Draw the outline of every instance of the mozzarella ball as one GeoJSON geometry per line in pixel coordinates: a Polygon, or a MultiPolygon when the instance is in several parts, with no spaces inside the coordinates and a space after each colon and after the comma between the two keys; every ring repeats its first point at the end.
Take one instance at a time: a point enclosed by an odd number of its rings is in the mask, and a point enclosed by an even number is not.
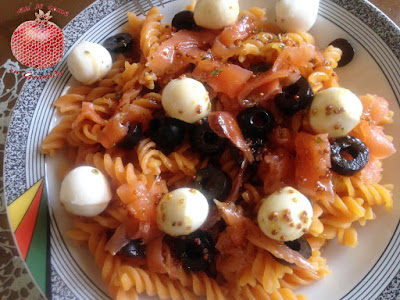
{"type": "Polygon", "coordinates": [[[269,238],[280,241],[291,241],[299,238],[308,231],[312,221],[313,210],[309,200],[305,196],[295,189],[291,187],[287,187],[275,192],[266,198],[263,199],[258,214],[258,224],[260,228],[269,238]]]}
{"type": "Polygon", "coordinates": [[[175,79],[169,82],[164,89],[162,95],[162,105],[167,114],[172,117],[188,123],[194,123],[206,117],[211,112],[211,104],[208,93],[202,83],[191,78],[181,78],[179,79],[175,79]]]}
{"type": "Polygon", "coordinates": [[[60,201],[68,212],[76,215],[90,217],[100,214],[108,205],[112,197],[111,189],[107,178],[97,169],[90,166],[82,166],[74,169],[66,175],[61,185],[60,196],[60,201]]]}
{"type": "Polygon", "coordinates": [[[212,29],[221,29],[229,25],[232,25],[237,20],[239,13],[239,5],[238,0],[198,0],[194,9],[194,19],[197,25],[205,28],[212,29]]]}
{"type": "Polygon", "coordinates": [[[333,87],[317,93],[316,94],[310,108],[309,118],[312,129],[317,133],[328,133],[329,138],[336,138],[346,136],[359,122],[363,111],[363,107],[361,102],[357,96],[349,90],[343,88],[333,87]]]}
{"type": "Polygon", "coordinates": [[[275,8],[276,14],[276,20],[279,27],[283,30],[287,32],[305,32],[309,30],[314,24],[317,18],[318,11],[319,5],[319,0],[279,0],[276,4],[275,8]]]}
{"type": "Polygon", "coordinates": [[[80,43],[73,48],[68,57],[67,62],[68,68],[72,75],[76,79],[84,84],[89,85],[101,79],[111,70],[112,64],[112,58],[110,54],[107,49],[102,46],[98,44],[85,41],[81,41],[80,43]]]}
{"type": "Polygon", "coordinates": [[[187,235],[197,230],[205,221],[207,219],[209,208],[208,202],[204,195],[198,190],[191,188],[179,188],[165,195],[160,202],[157,208],[157,221],[159,229],[172,236],[176,236],[187,235]]]}

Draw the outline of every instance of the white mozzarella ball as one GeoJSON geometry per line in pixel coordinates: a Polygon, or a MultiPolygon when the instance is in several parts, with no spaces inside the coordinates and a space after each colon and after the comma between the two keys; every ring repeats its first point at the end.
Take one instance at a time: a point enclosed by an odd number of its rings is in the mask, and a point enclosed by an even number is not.
{"type": "Polygon", "coordinates": [[[205,28],[212,29],[221,29],[228,25],[232,25],[237,20],[239,13],[239,5],[238,0],[198,0],[194,9],[194,19],[197,25],[205,28]]]}
{"type": "Polygon", "coordinates": [[[197,230],[205,221],[207,219],[209,208],[208,202],[204,195],[198,190],[191,188],[179,188],[165,195],[160,202],[157,208],[157,220],[158,226],[161,230],[170,235],[173,236],[187,235],[197,230]]]}
{"type": "Polygon", "coordinates": [[[167,114],[172,117],[188,123],[194,123],[206,117],[211,111],[211,103],[209,98],[209,94],[202,83],[194,79],[184,77],[186,78],[181,78],[175,79],[169,82],[164,89],[162,95],[162,105],[167,114]]]}
{"type": "Polygon", "coordinates": [[[346,136],[359,123],[363,110],[363,105],[357,96],[349,90],[343,88],[333,87],[317,93],[310,108],[309,118],[312,129],[317,133],[328,133],[329,138],[336,138],[346,136]]]}
{"type": "Polygon", "coordinates": [[[107,49],[102,46],[98,44],[85,41],[81,41],[80,43],[73,48],[68,57],[67,62],[68,68],[74,78],[83,83],[89,85],[103,78],[110,70],[112,66],[112,58],[110,54],[107,49]]]}
{"type": "Polygon", "coordinates": [[[308,231],[312,221],[313,214],[313,210],[309,200],[305,196],[295,189],[291,187],[287,187],[275,192],[266,198],[263,199],[258,214],[258,224],[260,228],[266,235],[272,239],[280,241],[291,241],[299,238],[308,231]]]}
{"type": "Polygon", "coordinates": [[[76,215],[90,217],[100,214],[108,205],[112,197],[111,189],[107,178],[97,169],[90,166],[82,166],[74,169],[66,175],[61,185],[60,196],[60,201],[68,212],[76,215]]]}
{"type": "Polygon", "coordinates": [[[319,5],[319,0],[279,0],[276,4],[275,8],[276,14],[276,20],[279,27],[283,30],[287,32],[305,32],[309,30],[314,24],[317,18],[318,11],[319,5]]]}

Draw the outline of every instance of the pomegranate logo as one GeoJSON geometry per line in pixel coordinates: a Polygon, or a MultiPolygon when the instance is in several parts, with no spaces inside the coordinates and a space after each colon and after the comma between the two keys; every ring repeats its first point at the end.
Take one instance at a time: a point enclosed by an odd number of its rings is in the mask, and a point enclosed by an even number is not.
{"type": "Polygon", "coordinates": [[[35,21],[27,21],[18,26],[14,32],[11,39],[11,50],[16,59],[22,64],[26,66],[42,69],[53,66],[59,62],[64,53],[65,44],[64,35],[61,29],[55,24],[48,21],[52,17],[49,10],[46,14],[40,9],[39,13],[35,13],[36,19],[35,21]]]}

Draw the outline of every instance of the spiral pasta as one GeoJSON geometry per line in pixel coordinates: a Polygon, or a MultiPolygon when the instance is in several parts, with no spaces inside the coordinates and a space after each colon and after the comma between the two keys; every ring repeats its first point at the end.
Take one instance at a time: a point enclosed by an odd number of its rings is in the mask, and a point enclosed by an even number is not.
{"type": "Polygon", "coordinates": [[[159,13],[158,7],[154,7],[150,9],[146,16],[146,19],[144,20],[140,36],[140,42],[141,48],[145,57],[149,57],[156,50],[159,45],[159,38],[162,32],[162,26],[160,22],[163,18],[163,15],[159,13]]]}
{"type": "Polygon", "coordinates": [[[337,194],[335,196],[334,202],[330,203],[329,202],[319,203],[319,205],[314,205],[314,213],[313,222],[310,229],[310,233],[315,236],[330,240],[337,237],[340,244],[354,247],[358,244],[357,233],[353,225],[353,223],[358,221],[361,225],[365,225],[366,221],[375,219],[375,215],[373,211],[373,206],[384,206],[388,210],[392,208],[393,202],[391,191],[391,186],[384,186],[377,183],[367,184],[355,177],[345,177],[341,176],[337,177],[335,185],[337,194]]]}

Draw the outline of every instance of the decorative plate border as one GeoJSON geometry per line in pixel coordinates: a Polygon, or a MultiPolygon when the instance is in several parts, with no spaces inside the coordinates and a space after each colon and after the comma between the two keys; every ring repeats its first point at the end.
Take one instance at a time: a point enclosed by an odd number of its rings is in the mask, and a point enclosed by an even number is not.
{"type": "MultiPolygon", "coordinates": [[[[28,159],[33,153],[27,154],[29,130],[33,120],[40,96],[48,81],[47,79],[38,81],[28,81],[24,86],[14,109],[7,137],[4,162],[4,195],[0,204],[0,255],[9,255],[9,264],[0,266],[0,271],[6,270],[6,274],[12,274],[5,280],[0,277],[2,284],[0,291],[0,296],[10,298],[44,298],[37,289],[32,286],[33,282],[25,268],[23,262],[19,256],[14,241],[9,237],[13,236],[6,221],[7,217],[6,206],[14,201],[44,175],[44,158],[34,151],[39,160],[39,165],[43,167],[33,169],[29,175],[27,171],[28,159]]],[[[324,3],[336,3],[365,23],[387,44],[396,57],[400,60],[400,30],[394,23],[370,3],[362,0],[325,0],[324,3]]],[[[63,30],[66,37],[66,53],[79,38],[99,21],[114,11],[130,2],[129,0],[98,0],[83,11],[68,24],[63,30]]],[[[51,283],[53,287],[51,294],[55,299],[67,298],[76,299],[52,266],[51,271],[51,283]]],[[[388,285],[378,298],[379,300],[396,299],[400,296],[400,273],[398,273],[388,285]]],[[[152,6],[159,5],[170,1],[133,0],[133,4],[137,6],[142,13],[146,11],[152,6]]],[[[51,74],[55,68],[39,71],[39,75],[51,74]]]]}

